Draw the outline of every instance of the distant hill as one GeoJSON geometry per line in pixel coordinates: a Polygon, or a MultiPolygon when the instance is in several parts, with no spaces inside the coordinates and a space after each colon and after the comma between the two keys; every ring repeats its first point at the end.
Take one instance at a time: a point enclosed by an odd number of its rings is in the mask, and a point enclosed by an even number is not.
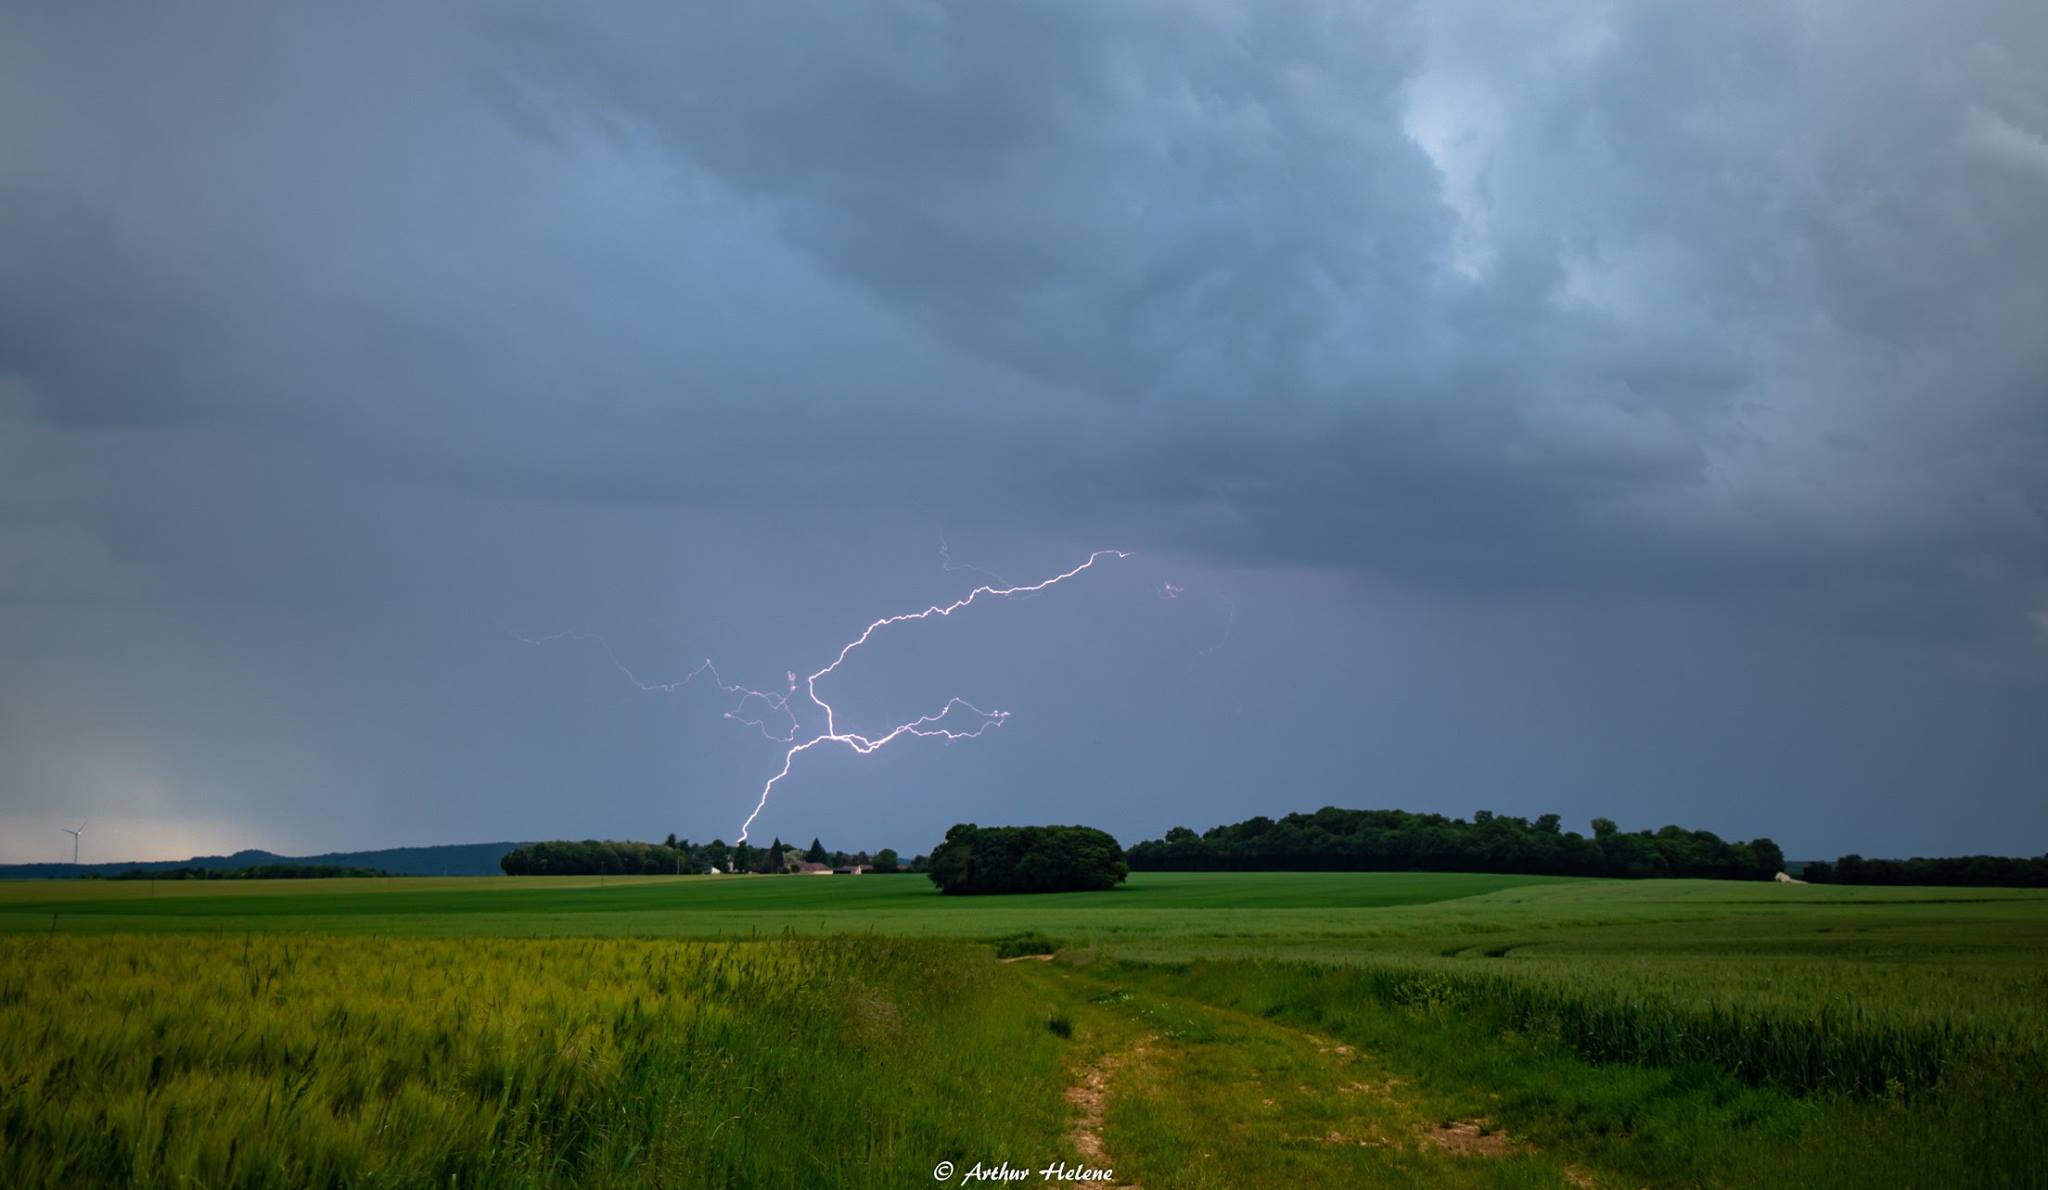
{"type": "Polygon", "coordinates": [[[495,842],[324,853],[306,856],[283,856],[263,850],[243,850],[227,856],[200,856],[184,860],[111,862],[79,864],[61,863],[0,864],[0,879],[61,879],[91,874],[110,875],[133,870],[164,870],[185,867],[231,869],[283,863],[378,869],[394,875],[449,876],[501,875],[500,858],[524,842],[495,842]]]}

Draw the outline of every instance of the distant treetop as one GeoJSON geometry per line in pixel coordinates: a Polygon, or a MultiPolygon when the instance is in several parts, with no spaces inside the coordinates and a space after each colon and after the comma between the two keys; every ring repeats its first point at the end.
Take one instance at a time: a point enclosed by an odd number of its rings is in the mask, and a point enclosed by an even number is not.
{"type": "Polygon", "coordinates": [[[1867,859],[1853,853],[1832,862],[1808,862],[1799,875],[1808,882],[1865,885],[1903,885],[2048,888],[2048,854],[2031,859],[1983,855],[1899,860],[1867,859]]]}
{"type": "Polygon", "coordinates": [[[1176,826],[1162,839],[1137,843],[1126,854],[1134,870],[1419,870],[1634,877],[1697,877],[1769,880],[1785,865],[1781,850],[1768,838],[1729,843],[1709,832],[1666,826],[1654,832],[1623,833],[1610,818],[1592,819],[1593,838],[1560,830],[1560,816],[1547,813],[1534,821],[1482,810],[1471,821],[1395,810],[1350,810],[1327,806],[1311,814],[1295,813],[1276,820],[1261,816],[1199,833],[1176,826]]]}

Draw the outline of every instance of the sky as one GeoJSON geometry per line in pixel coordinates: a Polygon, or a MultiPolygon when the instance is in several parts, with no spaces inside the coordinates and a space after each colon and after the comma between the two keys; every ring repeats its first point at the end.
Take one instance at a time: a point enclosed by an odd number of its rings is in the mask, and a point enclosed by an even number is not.
{"type": "Polygon", "coordinates": [[[709,657],[727,681],[772,690],[825,665],[873,619],[1067,571],[1101,548],[1128,550],[1049,590],[882,630],[821,684],[845,727],[874,735],[961,698],[1010,717],[975,740],[901,739],[865,757],[828,745],[799,756],[754,834],[924,852],[954,823],[1088,822],[1126,840],[1327,805],[1563,816],[1774,838],[1793,856],[2048,852],[2048,7],[2035,3],[1112,3],[86,5],[29,1],[0,7],[0,861],[67,860],[78,821],[88,861],[563,837],[732,839],[783,755],[702,678],[663,691],[709,657]]]}

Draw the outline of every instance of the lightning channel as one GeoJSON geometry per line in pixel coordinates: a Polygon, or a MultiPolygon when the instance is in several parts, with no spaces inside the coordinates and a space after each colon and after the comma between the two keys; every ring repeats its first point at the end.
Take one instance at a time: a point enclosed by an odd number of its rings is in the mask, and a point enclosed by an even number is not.
{"type": "Polygon", "coordinates": [[[824,713],[823,730],[800,740],[801,720],[792,705],[800,682],[794,670],[786,673],[786,687],[780,692],[758,690],[726,681],[709,658],[679,679],[650,682],[624,663],[601,635],[572,631],[537,637],[510,634],[523,643],[538,646],[561,640],[594,643],[621,675],[643,692],[673,693],[705,675],[731,699],[724,717],[754,728],[770,741],[786,746],[781,767],[764,782],[752,810],[741,825],[736,842],[744,843],[777,787],[789,777],[799,757],[815,748],[836,745],[866,756],[905,736],[956,741],[977,738],[1008,721],[1009,710],[983,708],[960,697],[950,698],[936,710],[898,724],[877,736],[839,728],[839,710],[819,692],[818,682],[831,676],[878,633],[899,624],[952,616],[982,601],[1033,595],[1075,578],[1107,559],[1127,559],[1131,552],[1117,549],[1097,549],[1076,566],[1035,583],[1013,584],[978,568],[952,562],[941,545],[941,554],[947,569],[974,569],[997,580],[977,587],[951,602],[875,619],[837,651],[830,662],[801,680],[808,701],[824,713]],[[779,734],[768,726],[771,720],[787,728],[779,734]]]}

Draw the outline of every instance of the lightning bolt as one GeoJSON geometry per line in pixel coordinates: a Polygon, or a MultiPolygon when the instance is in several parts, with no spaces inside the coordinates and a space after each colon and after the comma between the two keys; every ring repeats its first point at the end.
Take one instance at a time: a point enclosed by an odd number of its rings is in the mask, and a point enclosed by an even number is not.
{"type": "MultiPolygon", "coordinates": [[[[623,663],[601,635],[570,631],[537,638],[513,635],[524,643],[539,645],[562,639],[595,642],[625,679],[644,692],[672,693],[707,673],[720,690],[736,699],[725,712],[725,718],[756,728],[767,739],[787,746],[782,766],[763,785],[753,809],[742,824],[736,842],[746,843],[753,823],[764,810],[775,788],[789,776],[799,755],[824,745],[840,745],[867,756],[903,736],[957,740],[976,738],[1010,718],[1007,710],[987,710],[956,696],[949,699],[938,709],[873,736],[837,727],[838,710],[818,692],[819,681],[832,675],[858,650],[884,629],[907,622],[949,617],[985,598],[1008,598],[1038,593],[1078,576],[1106,558],[1126,559],[1129,551],[1106,549],[1093,551],[1082,563],[1037,583],[981,585],[953,602],[875,619],[860,634],[843,645],[831,662],[802,680],[808,701],[824,712],[824,730],[799,742],[800,720],[791,705],[799,684],[794,670],[786,673],[787,687],[779,693],[758,690],[726,682],[709,658],[681,679],[667,682],[648,682],[623,663]],[[778,736],[767,724],[774,715],[787,722],[787,730],[778,736]]],[[[977,569],[952,562],[941,547],[947,569],[977,569]]]]}

